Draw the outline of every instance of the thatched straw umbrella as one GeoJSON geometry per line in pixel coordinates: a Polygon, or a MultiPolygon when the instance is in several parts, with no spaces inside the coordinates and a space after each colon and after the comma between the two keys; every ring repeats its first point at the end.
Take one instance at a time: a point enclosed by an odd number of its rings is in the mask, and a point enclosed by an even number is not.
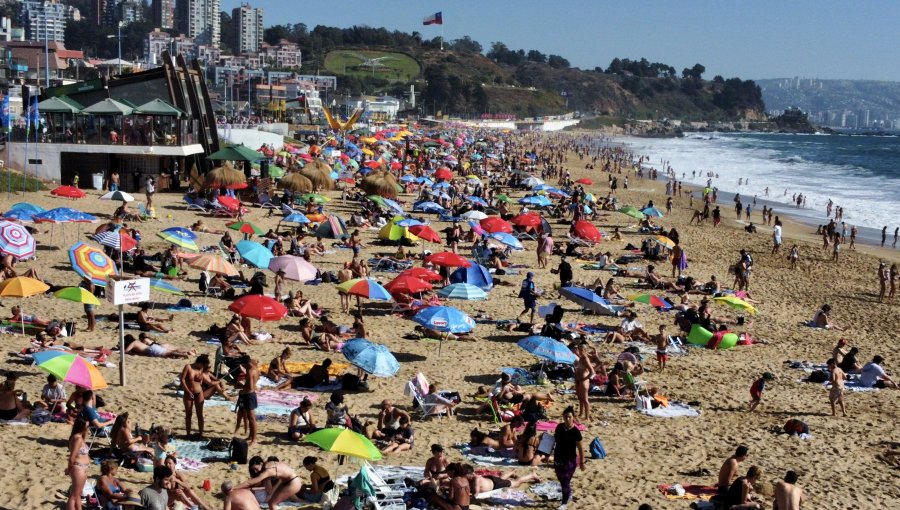
{"type": "Polygon", "coordinates": [[[330,175],[332,170],[323,162],[317,160],[305,166],[300,173],[311,181],[315,191],[326,190],[333,190],[335,185],[333,180],[330,175]]]}
{"type": "Polygon", "coordinates": [[[359,186],[369,195],[376,194],[388,198],[397,198],[397,183],[396,178],[393,174],[381,171],[374,171],[364,178],[359,186]]]}
{"type": "Polygon", "coordinates": [[[192,188],[197,191],[201,191],[204,187],[203,182],[203,178],[201,177],[196,163],[194,163],[190,171],[189,176],[189,181],[192,188]]]}
{"type": "Polygon", "coordinates": [[[215,168],[206,174],[205,179],[205,185],[212,188],[219,187],[228,187],[242,184],[246,182],[245,175],[227,164],[220,167],[215,168]]]}
{"type": "Polygon", "coordinates": [[[292,172],[285,175],[279,182],[280,187],[295,193],[308,193],[313,191],[313,183],[306,177],[298,173],[292,172]]]}

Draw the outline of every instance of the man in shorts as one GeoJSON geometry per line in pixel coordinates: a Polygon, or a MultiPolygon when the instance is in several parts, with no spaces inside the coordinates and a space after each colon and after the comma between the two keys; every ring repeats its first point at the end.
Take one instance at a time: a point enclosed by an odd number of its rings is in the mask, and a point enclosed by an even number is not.
{"type": "Polygon", "coordinates": [[[249,429],[249,433],[247,438],[248,446],[254,445],[256,441],[257,427],[255,410],[258,406],[257,397],[256,393],[257,389],[256,385],[260,375],[256,360],[254,360],[248,355],[244,354],[241,358],[241,366],[245,374],[244,382],[239,390],[236,422],[234,433],[236,435],[243,421],[246,430],[249,429]]]}

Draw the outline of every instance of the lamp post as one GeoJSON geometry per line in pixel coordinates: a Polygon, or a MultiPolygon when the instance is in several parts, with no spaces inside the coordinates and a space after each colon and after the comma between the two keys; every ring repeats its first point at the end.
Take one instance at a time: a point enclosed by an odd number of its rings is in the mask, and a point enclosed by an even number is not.
{"type": "Polygon", "coordinates": [[[108,35],[107,38],[109,39],[116,38],[118,43],[118,75],[121,76],[122,72],[122,57],[121,34],[121,29],[124,23],[123,21],[119,21],[117,25],[117,35],[108,35]]]}

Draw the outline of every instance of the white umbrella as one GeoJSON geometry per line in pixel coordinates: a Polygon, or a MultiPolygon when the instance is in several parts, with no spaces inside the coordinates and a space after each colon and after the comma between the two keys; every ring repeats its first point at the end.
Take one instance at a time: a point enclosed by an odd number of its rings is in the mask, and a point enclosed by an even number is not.
{"type": "Polygon", "coordinates": [[[526,186],[530,188],[544,184],[544,181],[536,177],[532,176],[524,180],[523,183],[526,186]]]}
{"type": "Polygon", "coordinates": [[[462,218],[474,220],[479,220],[479,221],[488,217],[484,212],[472,210],[474,211],[469,211],[461,215],[462,218]]]}
{"type": "Polygon", "coordinates": [[[100,197],[101,200],[115,200],[125,202],[131,202],[135,200],[133,196],[127,193],[120,190],[115,190],[117,191],[112,191],[105,194],[100,197]]]}

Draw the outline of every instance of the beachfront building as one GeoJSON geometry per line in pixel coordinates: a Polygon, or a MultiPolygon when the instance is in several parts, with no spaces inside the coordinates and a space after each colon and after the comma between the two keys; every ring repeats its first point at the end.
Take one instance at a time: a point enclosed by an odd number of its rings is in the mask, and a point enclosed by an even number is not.
{"type": "Polygon", "coordinates": [[[178,0],[176,4],[176,27],[178,32],[194,39],[197,44],[205,44],[218,47],[220,43],[220,0],[178,0]]]}
{"type": "MultiPolygon", "coordinates": [[[[103,181],[112,170],[118,171],[126,191],[139,191],[147,175],[159,176],[159,189],[165,189],[170,181],[166,176],[176,169],[186,172],[196,166],[201,173],[210,168],[203,155],[220,149],[209,96],[199,63],[195,61],[189,66],[181,55],[174,59],[164,52],[162,67],[112,78],[103,78],[45,90],[39,99],[40,123],[28,131],[22,116],[13,126],[5,157],[8,165],[44,179],[69,184],[77,174],[81,183],[93,183],[97,173],[103,181]],[[30,132],[27,156],[25,150],[25,132],[30,132]]],[[[25,104],[30,104],[30,95],[37,94],[37,87],[26,87],[22,97],[25,104]]]]}
{"type": "Polygon", "coordinates": [[[259,51],[263,43],[263,9],[253,7],[248,4],[242,4],[241,6],[232,10],[233,40],[233,51],[240,54],[245,53],[255,53],[259,51]]]}
{"type": "Polygon", "coordinates": [[[54,41],[62,43],[65,39],[66,20],[80,21],[80,13],[78,9],[60,2],[47,0],[43,1],[27,0],[21,3],[23,23],[26,29],[26,39],[34,41],[54,41]]]}
{"type": "Polygon", "coordinates": [[[343,103],[346,111],[351,112],[357,109],[362,109],[366,112],[362,115],[366,120],[373,121],[391,121],[395,119],[400,109],[400,100],[390,96],[362,96],[358,98],[349,98],[343,103]]]}
{"type": "Polygon", "coordinates": [[[154,26],[164,30],[170,30],[174,28],[174,0],[152,0],[151,7],[151,18],[154,26]]]}
{"type": "Polygon", "coordinates": [[[143,0],[126,0],[120,2],[117,7],[118,19],[117,21],[121,21],[126,25],[135,22],[143,21],[144,17],[144,4],[143,0]]]}
{"type": "Polygon", "coordinates": [[[0,20],[0,42],[7,41],[25,41],[25,32],[24,28],[15,26],[13,24],[13,19],[6,17],[2,17],[0,20]]]}
{"type": "Polygon", "coordinates": [[[9,41],[4,44],[12,60],[16,62],[17,77],[29,83],[44,85],[46,77],[49,73],[50,81],[54,82],[70,75],[70,71],[83,64],[84,58],[83,52],[76,50],[67,50],[62,42],[48,42],[46,49],[43,41],[9,41]]]}
{"type": "Polygon", "coordinates": [[[277,45],[261,44],[260,49],[257,55],[258,60],[262,62],[268,67],[279,69],[300,69],[301,65],[301,51],[297,44],[282,39],[277,45]]]}

